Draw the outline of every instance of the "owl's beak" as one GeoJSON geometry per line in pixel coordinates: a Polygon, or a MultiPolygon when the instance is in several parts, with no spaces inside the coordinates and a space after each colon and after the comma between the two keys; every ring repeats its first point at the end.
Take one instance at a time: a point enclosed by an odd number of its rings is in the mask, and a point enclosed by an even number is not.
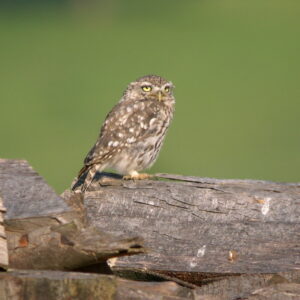
{"type": "Polygon", "coordinates": [[[160,103],[163,99],[163,95],[161,91],[159,91],[158,94],[158,100],[160,103]]]}

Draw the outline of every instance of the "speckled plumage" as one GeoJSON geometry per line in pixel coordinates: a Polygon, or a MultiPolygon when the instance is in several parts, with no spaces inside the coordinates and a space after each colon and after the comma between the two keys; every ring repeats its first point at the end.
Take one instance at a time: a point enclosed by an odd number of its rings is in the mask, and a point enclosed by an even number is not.
{"type": "Polygon", "coordinates": [[[115,169],[119,173],[123,175],[128,175],[134,178],[139,178],[137,172],[151,167],[155,161],[161,148],[165,135],[173,116],[175,100],[173,93],[173,84],[159,76],[149,75],[140,78],[134,82],[130,83],[124,93],[122,98],[107,116],[101,129],[99,137],[95,144],[87,155],[84,161],[84,166],[80,172],[78,178],[83,174],[88,172],[80,191],[85,191],[91,183],[96,172],[109,168],[115,169]]]}

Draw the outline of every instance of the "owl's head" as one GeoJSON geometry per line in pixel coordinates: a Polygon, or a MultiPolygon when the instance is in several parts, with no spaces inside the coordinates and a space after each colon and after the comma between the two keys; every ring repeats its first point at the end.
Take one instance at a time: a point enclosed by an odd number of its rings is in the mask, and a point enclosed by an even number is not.
{"type": "Polygon", "coordinates": [[[129,84],[124,94],[125,99],[138,100],[148,99],[149,100],[156,100],[160,102],[174,102],[173,92],[174,86],[171,82],[159,76],[153,75],[144,76],[129,84]]]}

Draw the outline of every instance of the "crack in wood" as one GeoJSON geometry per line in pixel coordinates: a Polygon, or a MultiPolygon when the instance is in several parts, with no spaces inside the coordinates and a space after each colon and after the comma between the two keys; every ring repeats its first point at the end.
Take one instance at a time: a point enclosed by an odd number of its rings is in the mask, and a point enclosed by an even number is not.
{"type": "Polygon", "coordinates": [[[149,203],[136,200],[133,200],[133,202],[145,205],[147,205],[155,207],[162,208],[161,206],[149,203]]]}

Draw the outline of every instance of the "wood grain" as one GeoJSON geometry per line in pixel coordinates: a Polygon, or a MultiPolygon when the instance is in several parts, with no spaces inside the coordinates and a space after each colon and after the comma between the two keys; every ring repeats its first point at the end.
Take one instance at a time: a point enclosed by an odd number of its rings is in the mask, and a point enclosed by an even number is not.
{"type": "MultiPolygon", "coordinates": [[[[9,267],[19,269],[34,269],[67,270],[78,269],[95,264],[103,263],[108,259],[112,257],[145,253],[141,239],[136,236],[119,238],[92,226],[86,226],[85,218],[81,195],[72,195],[66,200],[58,196],[34,170],[30,167],[26,161],[18,160],[6,160],[0,159],[0,183],[1,193],[7,206],[7,212],[4,222],[7,238],[9,258],[9,267]]],[[[3,266],[5,266],[5,235],[0,233],[0,249],[3,253],[3,266]]],[[[1,204],[0,206],[0,218],[1,216],[1,204]]]]}
{"type": "Polygon", "coordinates": [[[144,238],[146,247],[150,249],[148,254],[118,259],[114,264],[115,268],[131,268],[151,270],[186,278],[195,283],[202,279],[204,274],[217,274],[221,275],[271,273],[296,270],[300,268],[300,183],[280,183],[252,180],[223,180],[160,174],[165,180],[124,181],[113,178],[111,186],[108,179],[104,180],[105,184],[95,182],[90,191],[85,193],[84,202],[89,224],[97,227],[104,231],[121,236],[133,236],[138,235],[144,238]]]}

